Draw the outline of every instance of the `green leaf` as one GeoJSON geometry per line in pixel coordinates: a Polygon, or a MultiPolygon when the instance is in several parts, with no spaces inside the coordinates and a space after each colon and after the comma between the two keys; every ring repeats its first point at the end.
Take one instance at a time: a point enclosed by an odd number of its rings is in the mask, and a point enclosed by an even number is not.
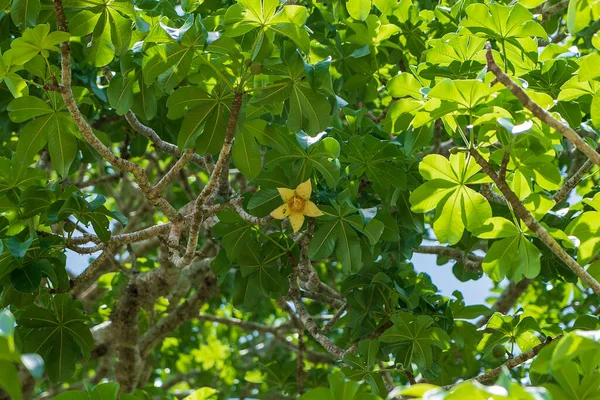
{"type": "Polygon", "coordinates": [[[586,28],[591,22],[593,17],[592,14],[592,5],[589,0],[571,0],[569,2],[566,21],[567,28],[571,34],[575,34],[580,31],[586,28]]]}
{"type": "Polygon", "coordinates": [[[590,262],[596,254],[600,253],[600,219],[600,212],[596,211],[587,211],[571,221],[565,230],[565,233],[569,236],[575,236],[580,242],[578,247],[577,258],[578,261],[582,266],[590,262]]]}
{"type": "Polygon", "coordinates": [[[329,222],[319,226],[309,244],[308,256],[312,259],[322,259],[327,257],[332,254],[335,247],[335,243],[337,235],[336,231],[337,223],[335,222],[329,222]]]}
{"type": "Polygon", "coordinates": [[[191,394],[185,397],[184,400],[207,400],[214,399],[216,394],[218,394],[218,390],[208,387],[204,387],[197,390],[196,390],[191,394]]]}
{"type": "Polygon", "coordinates": [[[482,4],[478,3],[469,5],[466,9],[467,18],[463,19],[460,25],[465,27],[470,31],[483,37],[487,36],[502,40],[534,36],[541,38],[547,38],[547,34],[543,27],[533,20],[532,15],[525,7],[520,4],[516,4],[509,6],[505,6],[497,4],[482,4]]]}
{"type": "Polygon", "coordinates": [[[597,67],[600,60],[600,55],[597,51],[590,54],[581,58],[578,72],[579,82],[585,82],[594,79],[600,76],[600,72],[597,67]]]}
{"type": "Polygon", "coordinates": [[[438,99],[458,104],[460,110],[467,111],[471,111],[478,105],[483,103],[495,90],[487,84],[477,80],[456,80],[444,79],[428,92],[428,97],[438,99]]]}
{"type": "Polygon", "coordinates": [[[46,114],[26,124],[21,130],[20,139],[17,145],[16,157],[24,164],[28,166],[32,162],[35,156],[42,147],[47,143],[49,134],[53,132],[56,128],[55,114],[46,114]]]}
{"type": "Polygon", "coordinates": [[[369,14],[371,9],[371,0],[348,0],[346,3],[346,8],[351,17],[357,20],[365,21],[369,14]]]}
{"type": "Polygon", "coordinates": [[[419,167],[421,175],[426,179],[430,179],[411,193],[410,200],[412,206],[411,210],[415,212],[426,212],[436,208],[436,213],[433,228],[438,240],[443,243],[456,244],[461,238],[465,228],[470,231],[480,228],[492,215],[490,205],[482,195],[465,185],[465,183],[478,182],[476,174],[480,169],[473,159],[466,160],[464,153],[450,155],[450,160],[438,155],[429,155],[424,158],[419,167]]]}
{"type": "Polygon", "coordinates": [[[41,7],[40,0],[13,0],[10,14],[12,19],[14,23],[18,28],[22,30],[30,26],[34,26],[37,20],[38,14],[40,13],[41,7]]]}
{"type": "Polygon", "coordinates": [[[185,116],[178,137],[178,147],[181,151],[194,145],[198,136],[201,132],[204,124],[215,108],[220,108],[215,101],[203,103],[189,111],[185,116]]]}
{"type": "MultiPolygon", "coordinates": [[[[29,28],[24,31],[21,37],[16,39],[11,42],[11,50],[8,51],[11,57],[12,63],[21,65],[32,59],[37,55],[41,53],[44,58],[48,58],[48,51],[60,52],[57,45],[65,41],[69,41],[70,35],[66,32],[55,31],[50,33],[50,26],[47,24],[40,24],[33,28],[29,28]]],[[[25,1],[27,7],[35,7],[34,0],[16,0],[13,4],[13,8],[17,1],[25,1]]]]}
{"type": "Polygon", "coordinates": [[[111,32],[110,25],[106,17],[106,12],[103,13],[94,29],[91,40],[91,44],[84,49],[85,57],[86,61],[93,66],[100,67],[109,64],[114,59],[115,53],[115,49],[111,39],[111,32]]]}
{"type": "Polygon", "coordinates": [[[73,391],[68,391],[61,393],[56,396],[53,397],[54,400],[90,400],[90,396],[85,392],[72,390],[73,391]]]}
{"type": "Polygon", "coordinates": [[[11,121],[18,123],[26,121],[32,118],[48,114],[53,112],[52,108],[45,102],[38,97],[30,96],[25,96],[12,100],[7,107],[11,121]]]}
{"type": "Polygon", "coordinates": [[[58,174],[65,178],[68,175],[70,167],[76,156],[77,150],[77,140],[71,131],[71,126],[63,119],[59,119],[56,114],[52,123],[55,124],[55,128],[48,132],[48,150],[54,167],[58,174]]]}
{"type": "Polygon", "coordinates": [[[229,113],[223,103],[219,103],[217,106],[207,119],[204,128],[196,141],[196,150],[198,154],[218,154],[223,144],[225,137],[228,124],[229,113]]]}
{"type": "Polygon", "coordinates": [[[11,281],[15,289],[20,292],[29,293],[34,293],[38,291],[41,282],[42,274],[42,262],[49,262],[46,260],[39,260],[28,263],[21,267],[13,270],[11,274],[11,281]]]}
{"type": "Polygon", "coordinates": [[[34,239],[31,235],[26,241],[22,242],[16,237],[9,237],[6,241],[6,246],[12,255],[18,259],[23,259],[28,250],[33,242],[34,239]]]}
{"type": "Polygon", "coordinates": [[[132,106],[134,100],[133,85],[135,82],[135,77],[133,71],[125,76],[118,74],[111,80],[107,93],[110,104],[115,110],[118,115],[124,115],[132,106]]]}
{"type": "Polygon", "coordinates": [[[600,91],[599,91],[595,93],[592,101],[590,110],[592,122],[594,126],[598,129],[600,129],[600,91]]]}
{"type": "Polygon", "coordinates": [[[262,217],[267,215],[281,204],[281,198],[279,193],[277,190],[269,189],[262,189],[253,194],[248,203],[248,209],[254,214],[262,217]]]}
{"type": "Polygon", "coordinates": [[[117,400],[118,396],[118,393],[120,385],[114,382],[107,382],[98,385],[94,389],[91,394],[91,400],[117,400]]]}
{"type": "Polygon", "coordinates": [[[403,364],[408,366],[411,362],[415,362],[421,368],[428,368],[433,363],[433,352],[431,347],[435,346],[442,350],[448,350],[450,347],[450,339],[445,331],[437,327],[431,327],[434,321],[431,317],[423,315],[416,316],[403,312],[399,312],[391,318],[393,322],[393,326],[387,330],[380,336],[379,340],[384,343],[388,343],[392,344],[392,348],[399,346],[399,355],[401,355],[403,364]]]}
{"type": "Polygon", "coordinates": [[[409,96],[419,100],[423,98],[421,90],[423,86],[412,74],[408,73],[402,73],[392,78],[388,83],[387,87],[389,94],[394,97],[402,97],[409,96]]]}
{"type": "Polygon", "coordinates": [[[307,85],[294,85],[290,97],[290,106],[287,125],[294,132],[302,130],[310,134],[314,134],[323,131],[329,125],[330,117],[330,106],[325,96],[313,91],[307,85]]]}
{"type": "Polygon", "coordinates": [[[93,12],[89,10],[82,10],[72,17],[69,21],[69,33],[74,36],[84,36],[89,34],[93,32],[97,22],[102,14],[93,12]]]}
{"type": "Polygon", "coordinates": [[[473,230],[473,234],[479,238],[488,239],[506,238],[518,235],[520,233],[517,227],[510,221],[502,217],[492,217],[486,221],[484,225],[473,230]]]}
{"type": "Polygon", "coordinates": [[[0,388],[4,389],[11,398],[15,400],[22,400],[22,394],[19,375],[16,367],[11,361],[7,360],[0,359],[0,388]]]}
{"type": "Polygon", "coordinates": [[[24,352],[40,353],[45,362],[49,377],[54,382],[63,381],[70,378],[74,371],[79,356],[89,353],[93,348],[93,340],[90,330],[85,324],[86,318],[76,302],[70,299],[70,295],[62,294],[54,295],[51,310],[35,306],[31,306],[20,315],[18,321],[19,328],[31,329],[31,332],[22,338],[24,352]]]}
{"type": "Polygon", "coordinates": [[[262,169],[262,161],[260,149],[253,136],[252,133],[244,129],[237,134],[232,150],[232,158],[235,165],[244,175],[250,179],[256,178],[262,169]]]}

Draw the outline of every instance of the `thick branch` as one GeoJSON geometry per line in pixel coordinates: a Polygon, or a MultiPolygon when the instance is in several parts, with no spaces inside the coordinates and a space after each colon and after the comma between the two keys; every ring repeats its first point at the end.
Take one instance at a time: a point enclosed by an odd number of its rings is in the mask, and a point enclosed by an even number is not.
{"type": "Polygon", "coordinates": [[[338,359],[344,359],[345,351],[333,343],[319,328],[312,317],[307,310],[300,297],[299,289],[297,288],[297,284],[295,274],[292,274],[292,278],[290,280],[290,288],[289,292],[290,298],[294,304],[300,320],[301,320],[307,330],[316,341],[320,344],[330,353],[338,359]]]}
{"type": "Polygon", "coordinates": [[[600,154],[579,136],[573,129],[559,121],[550,114],[531,99],[520,86],[511,80],[509,76],[505,74],[495,62],[493,56],[491,44],[487,41],[486,46],[486,51],[487,69],[493,73],[498,81],[500,82],[515,95],[522,105],[533,113],[533,115],[552,128],[562,134],[565,138],[569,140],[595,164],[600,166],[600,154]]]}
{"type": "Polygon", "coordinates": [[[200,308],[204,303],[217,294],[218,290],[216,278],[212,273],[208,272],[194,294],[193,294],[174,310],[154,325],[141,337],[139,343],[140,353],[144,359],[158,343],[176,329],[183,323],[197,316],[200,308]]]}
{"type": "Polygon", "coordinates": [[[515,213],[523,222],[528,228],[532,230],[543,243],[575,273],[579,278],[592,288],[595,293],[600,295],[600,284],[575,261],[531,214],[524,206],[516,195],[510,188],[507,183],[499,178],[499,177],[489,164],[476,149],[471,148],[470,153],[488,176],[490,176],[512,207],[515,213]]]}

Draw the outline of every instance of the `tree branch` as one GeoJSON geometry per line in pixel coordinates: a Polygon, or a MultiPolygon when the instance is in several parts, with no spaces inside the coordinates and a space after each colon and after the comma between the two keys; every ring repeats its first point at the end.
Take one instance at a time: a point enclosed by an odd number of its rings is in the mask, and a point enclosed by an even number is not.
{"type": "MultiPolygon", "coordinates": [[[[153,143],[154,147],[166,153],[179,158],[180,153],[178,147],[168,142],[162,140],[156,132],[151,128],[141,123],[132,111],[128,111],[125,115],[125,119],[134,130],[149,139],[153,143]]],[[[191,161],[202,168],[206,169],[210,172],[209,168],[205,162],[204,158],[194,152],[191,156],[191,161]]]]}
{"type": "MultiPolygon", "coordinates": [[[[148,195],[152,188],[150,184],[143,168],[133,162],[117,156],[96,137],[92,128],[85,119],[75,101],[71,87],[71,55],[70,42],[62,42],[60,47],[61,51],[61,72],[62,82],[58,89],[73,120],[87,142],[108,162],[116,169],[123,173],[128,172],[134,175],[141,190],[144,194],[148,195]]],[[[181,216],[176,211],[166,200],[159,197],[157,198],[153,197],[147,197],[151,203],[160,210],[171,220],[180,220],[181,216]]],[[[59,30],[64,32],[68,32],[68,26],[66,17],[64,11],[62,0],[54,0],[54,9],[59,30]]]]}
{"type": "Polygon", "coordinates": [[[580,183],[584,176],[594,165],[592,161],[588,159],[583,164],[570,178],[566,180],[562,186],[551,198],[553,200],[558,204],[559,204],[566,200],[569,195],[574,188],[580,183]]]}
{"type": "Polygon", "coordinates": [[[463,263],[466,269],[477,271],[481,271],[481,264],[484,258],[473,254],[464,252],[460,249],[456,248],[441,246],[420,246],[413,251],[424,254],[435,254],[445,256],[454,259],[463,263]]]}
{"type": "Polygon", "coordinates": [[[490,176],[512,207],[516,214],[528,228],[532,230],[543,243],[559,258],[583,281],[592,288],[595,293],[600,295],[600,284],[575,261],[531,214],[523,205],[517,196],[510,188],[506,182],[500,179],[489,163],[482,157],[478,150],[471,148],[470,153],[488,176],[490,176]]]}
{"type": "Polygon", "coordinates": [[[569,140],[595,164],[600,166],[600,154],[579,136],[573,129],[559,121],[542,108],[529,97],[521,87],[511,80],[509,76],[504,73],[494,61],[492,50],[491,43],[487,41],[486,46],[486,51],[487,69],[493,73],[498,81],[513,93],[524,107],[531,111],[533,115],[552,128],[562,134],[565,138],[569,140]]]}
{"type": "MultiPolygon", "coordinates": [[[[500,366],[489,371],[474,378],[468,379],[463,382],[475,381],[480,382],[484,382],[496,377],[500,375],[504,367],[511,369],[516,367],[535,357],[543,348],[551,343],[556,340],[560,339],[562,335],[554,339],[549,337],[542,343],[536,346],[530,350],[515,357],[510,359],[500,366]]],[[[449,385],[442,387],[447,390],[452,388],[458,384],[457,382],[456,384],[449,385]]]]}
{"type": "Polygon", "coordinates": [[[190,264],[197,245],[198,235],[203,217],[203,206],[206,201],[213,193],[223,169],[228,168],[229,162],[229,154],[231,150],[234,136],[237,125],[243,98],[243,92],[236,92],[234,98],[229,118],[224,142],[220,152],[219,157],[210,176],[209,180],[194,203],[194,209],[192,217],[192,224],[190,228],[186,251],[180,262],[183,264],[190,264]]]}

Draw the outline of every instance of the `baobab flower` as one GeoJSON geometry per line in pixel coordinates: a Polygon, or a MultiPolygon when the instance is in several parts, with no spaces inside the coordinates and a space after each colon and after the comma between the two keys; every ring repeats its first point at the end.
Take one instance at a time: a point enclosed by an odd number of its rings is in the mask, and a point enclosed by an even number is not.
{"type": "Polygon", "coordinates": [[[285,203],[273,211],[269,214],[276,219],[284,219],[288,216],[295,234],[299,231],[303,224],[305,216],[312,217],[322,216],[323,214],[318,208],[310,199],[312,188],[310,179],[296,186],[296,189],[282,188],[278,188],[280,195],[285,203]]]}

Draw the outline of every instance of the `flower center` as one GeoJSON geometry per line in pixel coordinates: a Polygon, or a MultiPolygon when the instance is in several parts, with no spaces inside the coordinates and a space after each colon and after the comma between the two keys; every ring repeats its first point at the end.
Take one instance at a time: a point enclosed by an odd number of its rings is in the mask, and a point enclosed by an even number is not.
{"type": "Polygon", "coordinates": [[[295,196],[288,200],[288,204],[292,212],[302,212],[304,209],[305,204],[305,200],[299,196],[295,196]]]}

